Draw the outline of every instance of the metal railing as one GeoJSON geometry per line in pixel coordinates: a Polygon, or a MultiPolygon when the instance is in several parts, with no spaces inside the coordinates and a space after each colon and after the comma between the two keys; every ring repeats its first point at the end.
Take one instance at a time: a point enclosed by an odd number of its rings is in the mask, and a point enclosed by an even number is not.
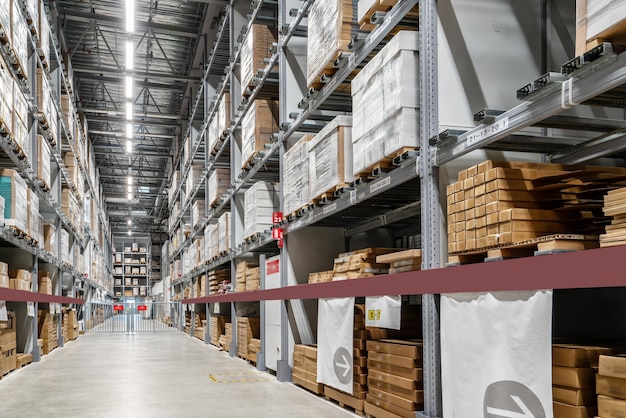
{"type": "Polygon", "coordinates": [[[134,333],[179,331],[181,327],[181,304],[177,302],[141,302],[128,301],[117,303],[86,303],[86,320],[87,330],[91,332],[116,333],[134,333]]]}

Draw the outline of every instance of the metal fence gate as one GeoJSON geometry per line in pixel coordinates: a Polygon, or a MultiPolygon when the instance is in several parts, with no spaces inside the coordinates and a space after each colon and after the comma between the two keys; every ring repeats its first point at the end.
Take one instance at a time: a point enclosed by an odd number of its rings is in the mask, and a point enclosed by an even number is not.
{"type": "Polygon", "coordinates": [[[93,302],[85,304],[86,324],[87,330],[93,332],[125,333],[177,331],[181,329],[181,302],[144,302],[126,301],[117,303],[99,303],[93,302]]]}

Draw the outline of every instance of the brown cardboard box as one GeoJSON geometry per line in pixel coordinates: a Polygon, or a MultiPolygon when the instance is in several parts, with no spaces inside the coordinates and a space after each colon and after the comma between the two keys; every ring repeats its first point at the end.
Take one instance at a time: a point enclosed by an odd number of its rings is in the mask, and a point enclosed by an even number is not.
{"type": "Polygon", "coordinates": [[[16,369],[17,365],[17,355],[16,344],[14,341],[13,343],[5,345],[0,346],[0,351],[2,367],[2,374],[8,373],[16,369]]]}
{"type": "Polygon", "coordinates": [[[10,282],[10,286],[8,286],[12,289],[24,291],[30,291],[31,289],[31,283],[24,280],[11,278],[9,281],[10,282]]]}
{"type": "Polygon", "coordinates": [[[401,367],[408,369],[412,369],[419,366],[416,360],[410,358],[397,356],[389,354],[379,353],[373,352],[369,352],[368,356],[368,360],[372,360],[374,362],[378,362],[401,367]]]}
{"type": "Polygon", "coordinates": [[[616,356],[611,356],[601,355],[599,358],[599,374],[605,376],[614,377],[619,378],[626,379],[626,357],[616,356]]]}
{"type": "Polygon", "coordinates": [[[3,288],[10,288],[10,284],[9,277],[6,275],[0,275],[0,287],[3,288]]]}
{"type": "Polygon", "coordinates": [[[26,281],[30,283],[32,282],[32,275],[30,271],[22,269],[16,270],[11,269],[9,273],[10,278],[23,280],[26,281]]]}
{"type": "Polygon", "coordinates": [[[8,321],[0,321],[0,346],[10,344],[16,343],[16,324],[15,315],[13,311],[8,311],[8,321]]]}
{"type": "Polygon", "coordinates": [[[596,378],[596,393],[599,395],[603,395],[626,400],[626,379],[597,375],[596,378]]]}
{"type": "Polygon", "coordinates": [[[595,414],[597,413],[597,409],[594,407],[580,406],[575,406],[562,403],[558,402],[553,402],[553,406],[554,418],[594,418],[595,414]]]}
{"type": "Polygon", "coordinates": [[[3,262],[0,262],[0,275],[7,275],[7,277],[9,273],[8,268],[8,264],[3,262]]]}
{"type": "Polygon", "coordinates": [[[365,410],[363,411],[369,416],[380,418],[415,418],[415,411],[409,411],[383,401],[377,400],[368,395],[367,400],[364,405],[365,410]],[[371,398],[372,403],[368,402],[371,398]]]}
{"type": "Polygon", "coordinates": [[[612,398],[600,395],[598,397],[598,415],[603,418],[622,418],[626,417],[626,401],[612,398]]]}
{"type": "Polygon", "coordinates": [[[552,389],[554,401],[578,406],[594,404],[596,401],[596,395],[595,388],[589,388],[579,389],[566,387],[554,386],[552,389]]]}
{"type": "Polygon", "coordinates": [[[421,359],[422,349],[423,344],[420,342],[416,342],[396,340],[381,340],[377,341],[367,341],[367,350],[370,351],[415,359],[421,359]]]}
{"type": "Polygon", "coordinates": [[[553,381],[553,385],[575,388],[586,388],[595,386],[595,371],[591,368],[576,368],[557,366],[553,366],[552,369],[553,381]]]}
{"type": "MultiPolygon", "coordinates": [[[[598,364],[599,356],[609,354],[613,351],[609,348],[601,347],[563,344],[554,344],[552,348],[553,365],[557,366],[574,367],[590,367],[598,364]]],[[[510,211],[500,212],[505,213],[510,211]]]]}
{"type": "Polygon", "coordinates": [[[416,410],[423,405],[423,391],[420,402],[415,402],[393,394],[371,387],[370,386],[368,396],[372,396],[374,398],[397,406],[404,409],[411,410],[416,410]]]}

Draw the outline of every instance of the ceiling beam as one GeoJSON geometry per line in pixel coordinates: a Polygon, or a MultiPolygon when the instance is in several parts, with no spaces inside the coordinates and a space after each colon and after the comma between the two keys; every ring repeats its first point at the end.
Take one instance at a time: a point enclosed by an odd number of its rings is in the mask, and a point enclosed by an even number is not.
{"type": "MultiPolygon", "coordinates": [[[[165,73],[145,72],[134,70],[132,76],[136,79],[147,79],[171,81],[194,82],[199,82],[198,77],[193,77],[188,75],[170,74],[165,73]]],[[[80,74],[94,74],[111,77],[120,76],[123,74],[119,69],[112,67],[84,66],[77,65],[72,67],[74,73],[80,77],[80,74]]]]}
{"type": "MultiPolygon", "coordinates": [[[[139,119],[135,118],[131,122],[135,125],[155,126],[176,128],[181,126],[180,123],[176,123],[159,121],[154,121],[141,119],[141,115],[134,115],[139,117],[139,119]]],[[[89,122],[101,122],[122,123],[125,125],[127,122],[125,116],[110,116],[92,115],[88,117],[89,122]]]]}
{"type": "MultiPolygon", "coordinates": [[[[91,114],[111,116],[118,116],[120,117],[125,116],[125,112],[121,111],[101,109],[95,108],[83,107],[79,110],[87,114],[91,114]]],[[[184,118],[181,115],[152,112],[143,112],[139,113],[135,112],[134,111],[135,117],[145,117],[159,119],[165,119],[180,120],[184,118]]]]}
{"type": "MultiPolygon", "coordinates": [[[[62,16],[69,21],[75,21],[87,23],[95,22],[100,25],[118,28],[123,28],[125,24],[124,18],[102,14],[82,12],[71,9],[58,10],[62,16]]],[[[198,28],[188,26],[161,24],[150,21],[135,21],[135,27],[141,31],[150,29],[156,33],[166,34],[190,38],[194,38],[198,37],[198,28]]]]}
{"type": "MultiPolygon", "coordinates": [[[[155,83],[137,79],[133,81],[135,86],[155,90],[171,90],[181,92],[184,84],[174,84],[170,82],[168,83],[155,83]]],[[[79,79],[86,80],[91,80],[99,82],[108,83],[125,84],[125,79],[124,74],[119,73],[114,76],[107,76],[107,77],[91,73],[84,73],[80,75],[76,75],[79,79]]]]}

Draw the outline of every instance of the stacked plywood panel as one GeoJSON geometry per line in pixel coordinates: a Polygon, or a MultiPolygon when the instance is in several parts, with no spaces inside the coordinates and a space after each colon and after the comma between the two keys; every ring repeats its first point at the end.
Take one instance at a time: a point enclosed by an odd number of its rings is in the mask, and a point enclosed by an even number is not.
{"type": "Polygon", "coordinates": [[[255,363],[257,362],[257,354],[261,352],[262,351],[261,346],[261,340],[258,338],[251,338],[248,346],[249,356],[249,360],[255,363]]]}
{"type": "Polygon", "coordinates": [[[219,293],[220,285],[224,282],[230,283],[231,277],[231,270],[226,269],[224,270],[213,270],[208,273],[209,287],[209,293],[210,295],[219,293]]]}
{"type": "Polygon", "coordinates": [[[324,394],[324,385],[317,382],[317,347],[313,345],[297,344],[294,346],[293,359],[294,366],[292,372],[292,382],[317,394],[324,394]]]}
{"type": "Polygon", "coordinates": [[[601,355],[599,359],[599,369],[596,384],[596,391],[598,395],[598,416],[609,418],[618,418],[626,416],[626,358],[622,356],[611,356],[601,355]]]}
{"type": "Polygon", "coordinates": [[[596,377],[596,370],[598,366],[598,359],[601,354],[609,354],[611,349],[602,347],[555,344],[552,351],[553,363],[552,373],[553,381],[554,418],[564,418],[572,416],[585,416],[594,417],[597,413],[597,404],[595,395],[596,377]]]}
{"type": "Polygon", "coordinates": [[[321,283],[328,282],[332,281],[334,276],[334,271],[332,270],[328,270],[330,271],[314,272],[309,274],[308,278],[308,282],[309,284],[316,283],[321,283]]]}
{"type": "Polygon", "coordinates": [[[376,259],[378,255],[385,254],[395,251],[394,249],[382,248],[367,248],[363,249],[339,254],[334,260],[333,277],[333,281],[370,277],[379,274],[384,274],[388,273],[388,264],[377,263],[376,259]]]}
{"type": "Polygon", "coordinates": [[[252,339],[258,339],[260,336],[260,318],[256,317],[237,317],[237,355],[247,360],[251,360],[249,353],[249,345],[252,339]]]}
{"type": "Polygon", "coordinates": [[[605,215],[611,217],[611,224],[605,227],[605,234],[600,235],[600,247],[607,247],[626,244],[626,188],[620,188],[609,192],[604,198],[604,206],[603,211],[605,215]]]}
{"type": "Polygon", "coordinates": [[[395,252],[377,256],[376,261],[379,263],[386,263],[390,264],[389,272],[390,274],[411,271],[416,271],[421,269],[421,263],[422,259],[421,254],[421,250],[416,249],[414,250],[410,250],[395,252]]]}
{"type": "Polygon", "coordinates": [[[255,267],[253,268],[248,268],[246,272],[246,291],[255,291],[260,289],[260,267],[255,267]]]}
{"type": "Polygon", "coordinates": [[[368,393],[365,405],[365,411],[369,416],[382,418],[395,417],[411,418],[415,416],[417,411],[422,409],[424,400],[422,366],[422,343],[414,341],[391,340],[367,341],[368,357],[368,393]]]}

